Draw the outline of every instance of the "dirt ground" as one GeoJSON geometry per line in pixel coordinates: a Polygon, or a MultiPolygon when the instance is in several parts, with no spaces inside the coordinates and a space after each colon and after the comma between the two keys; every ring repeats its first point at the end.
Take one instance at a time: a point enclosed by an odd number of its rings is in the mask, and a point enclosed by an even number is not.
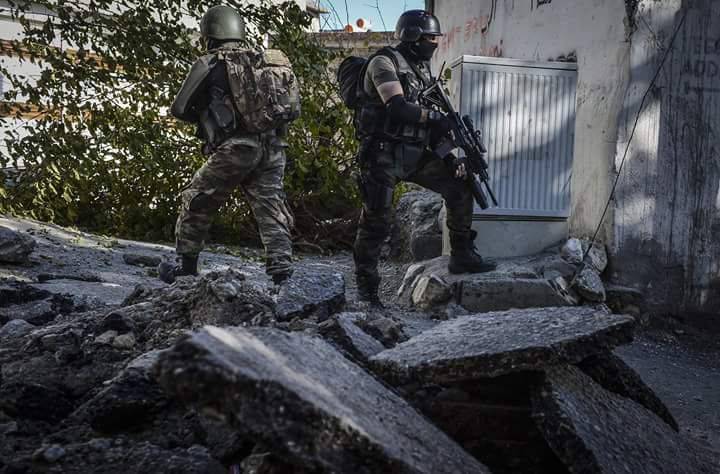
{"type": "Polygon", "coordinates": [[[638,372],[646,383],[651,387],[666,404],[677,420],[683,432],[720,455],[720,343],[720,334],[693,335],[693,327],[678,330],[680,335],[664,330],[642,330],[634,343],[617,349],[616,353],[638,372]]]}

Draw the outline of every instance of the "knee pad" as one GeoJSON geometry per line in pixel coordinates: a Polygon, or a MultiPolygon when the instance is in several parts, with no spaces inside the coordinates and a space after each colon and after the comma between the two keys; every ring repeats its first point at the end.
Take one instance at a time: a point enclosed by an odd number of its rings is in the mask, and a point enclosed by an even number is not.
{"type": "Polygon", "coordinates": [[[212,204],[212,199],[210,194],[193,189],[183,190],[182,197],[183,208],[190,211],[201,211],[209,208],[212,204]]]}

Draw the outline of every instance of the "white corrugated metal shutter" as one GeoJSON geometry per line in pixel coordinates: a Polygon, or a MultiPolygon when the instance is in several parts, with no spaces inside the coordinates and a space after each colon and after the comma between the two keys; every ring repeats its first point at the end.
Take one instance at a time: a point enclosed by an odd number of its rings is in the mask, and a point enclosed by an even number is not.
{"type": "Polygon", "coordinates": [[[566,219],[570,211],[570,182],[572,170],[574,140],[577,67],[575,63],[551,62],[541,63],[508,59],[473,56],[463,56],[452,63],[452,94],[462,116],[468,114],[483,132],[488,152],[491,181],[500,206],[483,211],[476,207],[475,213],[479,215],[542,220],[566,219]]]}

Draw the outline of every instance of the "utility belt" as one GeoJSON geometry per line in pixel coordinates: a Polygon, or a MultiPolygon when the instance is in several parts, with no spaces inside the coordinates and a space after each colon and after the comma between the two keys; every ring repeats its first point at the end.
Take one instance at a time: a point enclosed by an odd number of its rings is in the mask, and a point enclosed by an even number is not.
{"type": "Polygon", "coordinates": [[[371,210],[385,210],[392,206],[393,194],[396,180],[405,179],[419,170],[431,156],[424,142],[406,142],[376,137],[367,137],[361,141],[357,157],[361,171],[357,176],[357,180],[362,200],[366,207],[371,210]]]}
{"type": "Polygon", "coordinates": [[[401,141],[396,139],[388,139],[384,137],[366,137],[361,141],[357,158],[361,169],[382,168],[389,170],[400,179],[404,179],[415,172],[424,165],[428,155],[426,142],[401,141]]]}
{"type": "Polygon", "coordinates": [[[359,109],[355,117],[355,124],[359,140],[371,137],[381,140],[404,142],[427,142],[429,135],[429,129],[427,123],[409,124],[396,124],[391,121],[384,106],[367,106],[359,109]]]}

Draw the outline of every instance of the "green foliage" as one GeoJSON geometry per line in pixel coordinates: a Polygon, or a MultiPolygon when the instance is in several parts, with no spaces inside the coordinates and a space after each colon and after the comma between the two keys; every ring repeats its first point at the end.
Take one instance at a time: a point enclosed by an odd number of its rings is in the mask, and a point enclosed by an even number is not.
{"type": "MultiPolygon", "coordinates": [[[[2,167],[24,165],[24,170],[13,183],[0,186],[0,211],[126,237],[171,241],[181,190],[204,160],[193,127],[170,119],[166,113],[193,60],[201,53],[196,33],[185,25],[197,25],[205,10],[216,3],[209,0],[40,0],[29,3],[10,2],[12,13],[24,27],[24,38],[13,42],[13,49],[22,61],[39,65],[40,77],[26,77],[9,70],[7,58],[0,71],[14,86],[2,99],[8,103],[23,102],[25,115],[33,114],[21,127],[9,128],[4,138],[7,150],[0,159],[2,167]],[[32,12],[52,11],[43,17],[32,12]]],[[[354,145],[349,115],[337,98],[327,69],[334,56],[303,31],[310,19],[295,3],[250,5],[233,0],[226,2],[259,28],[247,38],[248,45],[259,44],[265,32],[271,32],[273,46],[285,50],[302,82],[303,116],[290,127],[288,155],[296,164],[287,177],[287,196],[298,217],[301,238],[317,241],[335,233],[334,224],[348,224],[358,201],[348,172],[354,145]]],[[[251,214],[238,195],[220,212],[214,235],[224,241],[235,241],[237,235],[254,236],[251,214]]]]}

